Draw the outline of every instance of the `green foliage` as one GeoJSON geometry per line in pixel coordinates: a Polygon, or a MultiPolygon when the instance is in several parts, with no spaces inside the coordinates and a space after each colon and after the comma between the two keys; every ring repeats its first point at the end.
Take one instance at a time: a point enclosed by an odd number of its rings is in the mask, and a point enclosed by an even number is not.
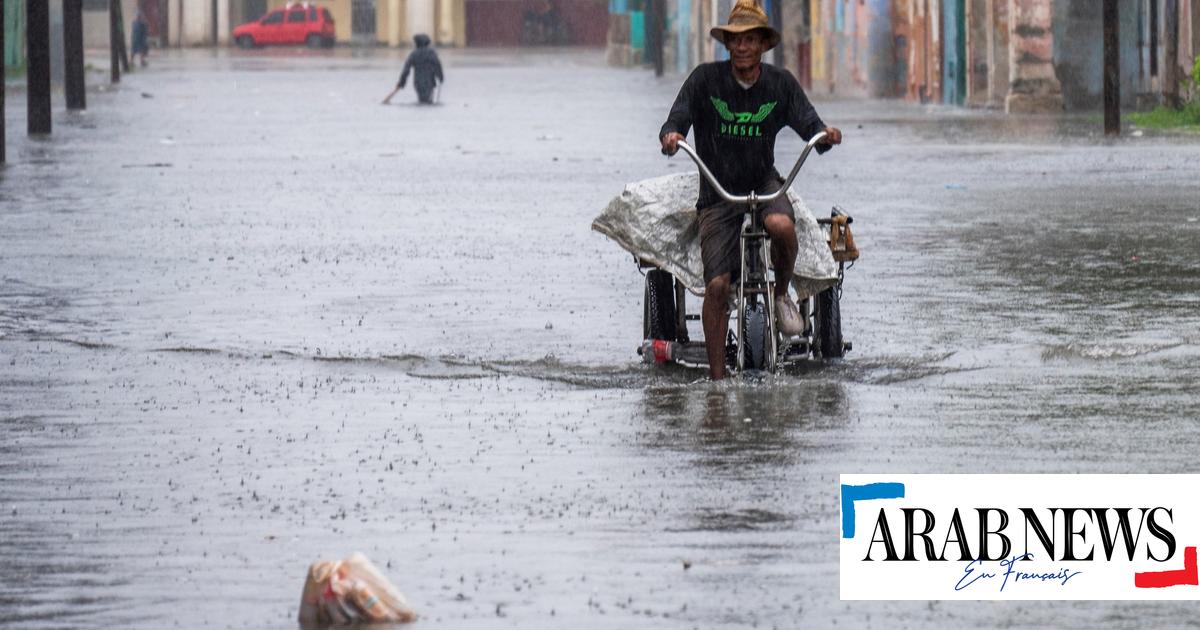
{"type": "Polygon", "coordinates": [[[1198,55],[1195,60],[1194,65],[1192,71],[1192,80],[1195,85],[1200,85],[1200,55],[1198,55]]]}
{"type": "Polygon", "coordinates": [[[1136,125],[1140,127],[1152,129],[1173,129],[1200,132],[1200,100],[1193,100],[1181,109],[1176,110],[1161,106],[1150,112],[1129,113],[1128,119],[1136,125]]]}

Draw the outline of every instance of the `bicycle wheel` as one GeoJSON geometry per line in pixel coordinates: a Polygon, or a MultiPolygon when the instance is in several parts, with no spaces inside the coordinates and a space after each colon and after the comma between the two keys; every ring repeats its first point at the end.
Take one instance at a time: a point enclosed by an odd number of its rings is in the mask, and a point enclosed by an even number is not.
{"type": "Polygon", "coordinates": [[[673,341],[677,341],[676,318],[676,310],[674,290],[674,278],[670,273],[659,269],[652,269],[646,275],[646,284],[644,302],[644,323],[643,338],[673,341]]]}
{"type": "Polygon", "coordinates": [[[840,302],[836,287],[831,287],[818,294],[816,301],[816,338],[815,342],[823,358],[840,358],[844,356],[844,347],[842,335],[840,316],[840,302]]]}
{"type": "Polygon", "coordinates": [[[747,307],[746,308],[742,338],[738,340],[743,344],[745,351],[743,367],[747,370],[763,370],[768,368],[769,341],[769,335],[773,333],[769,324],[766,304],[758,303],[747,307]]]}

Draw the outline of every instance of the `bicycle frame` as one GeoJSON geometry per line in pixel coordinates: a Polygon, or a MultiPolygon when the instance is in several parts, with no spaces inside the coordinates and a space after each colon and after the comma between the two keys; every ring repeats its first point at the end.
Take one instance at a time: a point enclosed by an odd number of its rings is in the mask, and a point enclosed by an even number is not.
{"type": "Polygon", "coordinates": [[[754,296],[766,293],[767,321],[772,330],[772,334],[768,335],[770,341],[765,366],[768,371],[774,370],[777,358],[777,345],[774,330],[774,284],[767,276],[767,271],[770,267],[769,261],[770,241],[757,210],[759,205],[752,200],[748,205],[749,220],[743,224],[740,240],[741,265],[737,299],[738,319],[737,330],[739,340],[737,358],[737,368],[740,373],[744,370],[747,345],[741,337],[746,328],[746,311],[754,302],[754,296]],[[751,297],[747,301],[747,292],[751,297]]]}
{"type": "Polygon", "coordinates": [[[739,373],[744,372],[747,343],[745,337],[747,308],[752,306],[757,295],[765,295],[769,340],[763,368],[774,372],[779,362],[778,336],[775,330],[775,299],[774,284],[768,276],[770,265],[770,240],[757,210],[762,205],[768,204],[786,194],[812,150],[826,138],[826,132],[820,132],[807,142],[805,147],[779,191],[766,195],[759,195],[753,190],[747,195],[733,195],[726,191],[693,148],[682,140],[677,144],[696,164],[701,174],[725,201],[737,204],[746,204],[745,212],[749,214],[749,221],[744,221],[740,241],[741,266],[737,297],[737,369],[739,373]]]}

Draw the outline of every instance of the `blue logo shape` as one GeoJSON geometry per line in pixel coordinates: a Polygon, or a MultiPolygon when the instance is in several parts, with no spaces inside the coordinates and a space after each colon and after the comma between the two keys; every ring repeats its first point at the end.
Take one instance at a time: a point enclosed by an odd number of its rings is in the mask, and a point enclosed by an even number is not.
{"type": "Polygon", "coordinates": [[[855,538],[855,502],[867,500],[905,498],[905,487],[903,483],[885,482],[857,486],[842,484],[841,489],[842,513],[842,526],[843,538],[855,538]]]}

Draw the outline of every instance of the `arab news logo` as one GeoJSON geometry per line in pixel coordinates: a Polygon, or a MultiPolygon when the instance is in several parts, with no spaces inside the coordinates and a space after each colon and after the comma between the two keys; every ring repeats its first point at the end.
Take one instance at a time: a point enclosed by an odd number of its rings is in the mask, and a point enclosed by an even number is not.
{"type": "MultiPolygon", "coordinates": [[[[1078,507],[1020,508],[1015,518],[1006,510],[993,507],[971,507],[978,519],[977,546],[972,550],[960,509],[955,508],[949,516],[949,524],[939,528],[935,513],[923,507],[900,507],[897,514],[893,504],[893,521],[902,516],[905,547],[903,556],[896,551],[896,531],[888,520],[886,507],[878,507],[865,556],[858,562],[965,561],[969,563],[964,578],[960,579],[954,590],[962,589],[964,581],[972,577],[971,564],[997,560],[1012,573],[1018,561],[1033,560],[1031,552],[1010,556],[1012,542],[1005,532],[1010,522],[1019,519],[1054,560],[1076,562],[1111,561],[1120,541],[1124,543],[1130,562],[1134,559],[1143,526],[1150,536],[1165,546],[1167,552],[1156,554],[1147,541],[1145,549],[1147,559],[1162,562],[1172,560],[1178,546],[1172,528],[1172,510],[1166,507],[1140,508],[1121,507],[1087,508],[1078,507]],[[1088,523],[1095,525],[1101,544],[1081,556],[1082,550],[1071,547],[1075,537],[1085,538],[1088,523]],[[1054,529],[1060,515],[1067,534],[1060,539],[1055,537],[1054,529]],[[1000,542],[1001,552],[993,555],[987,546],[992,539],[1000,542]],[[934,536],[942,541],[942,553],[935,553],[934,536]],[[917,530],[917,514],[924,516],[923,527],[917,530]],[[957,558],[948,557],[947,549],[958,550],[957,558]],[[1051,520],[1049,530],[1045,523],[1048,514],[1051,520]],[[925,551],[924,558],[919,557],[918,549],[925,551]],[[944,531],[944,536],[938,536],[934,531],[944,531]],[[1135,519],[1137,523],[1135,538],[1133,523],[1135,519]]],[[[861,485],[841,484],[841,531],[843,540],[858,539],[856,513],[875,506],[869,502],[906,498],[906,486],[899,482],[878,482],[861,485]]],[[[1145,589],[1200,585],[1196,546],[1184,547],[1184,568],[1162,571],[1132,572],[1133,587],[1145,589]]],[[[1064,570],[1053,577],[1064,582],[1084,571],[1064,570]]],[[[1039,575],[1043,580],[1051,575],[1039,575]]]]}

